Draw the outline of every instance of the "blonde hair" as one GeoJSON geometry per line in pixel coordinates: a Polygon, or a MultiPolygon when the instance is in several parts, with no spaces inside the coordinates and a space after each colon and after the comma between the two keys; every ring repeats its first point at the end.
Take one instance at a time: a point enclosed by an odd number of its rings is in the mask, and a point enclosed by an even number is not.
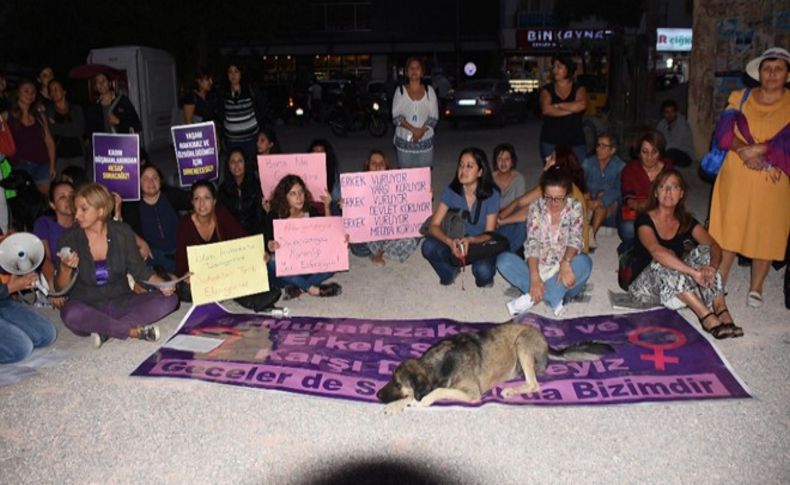
{"type": "Polygon", "coordinates": [[[97,183],[90,182],[82,185],[75,191],[72,201],[72,209],[76,211],[74,205],[74,201],[79,197],[84,198],[88,204],[100,212],[101,219],[105,222],[110,218],[113,213],[114,207],[114,199],[106,187],[97,183]]]}

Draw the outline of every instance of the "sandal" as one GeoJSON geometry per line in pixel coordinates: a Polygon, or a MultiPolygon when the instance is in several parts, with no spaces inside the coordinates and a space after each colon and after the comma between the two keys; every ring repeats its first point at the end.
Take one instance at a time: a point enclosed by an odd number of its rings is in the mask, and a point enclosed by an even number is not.
{"type": "Polygon", "coordinates": [[[752,308],[760,308],[763,303],[762,294],[756,291],[749,291],[747,298],[747,305],[752,308]]]}
{"type": "Polygon", "coordinates": [[[319,290],[319,297],[331,297],[339,295],[342,293],[342,287],[337,283],[332,282],[327,284],[322,284],[318,286],[319,290]]]}
{"type": "Polygon", "coordinates": [[[730,312],[727,307],[723,307],[720,311],[714,314],[720,319],[722,325],[723,325],[730,329],[733,338],[742,337],[744,334],[742,327],[736,325],[732,319],[732,316],[730,312]],[[730,316],[730,321],[724,321],[720,318],[724,313],[728,313],[730,316]]]}
{"type": "Polygon", "coordinates": [[[710,312],[702,317],[698,317],[700,324],[704,331],[712,335],[716,339],[720,339],[718,340],[729,338],[733,336],[732,332],[730,327],[726,325],[721,323],[713,327],[705,327],[703,322],[708,318],[712,316],[716,316],[715,312],[710,312]]]}

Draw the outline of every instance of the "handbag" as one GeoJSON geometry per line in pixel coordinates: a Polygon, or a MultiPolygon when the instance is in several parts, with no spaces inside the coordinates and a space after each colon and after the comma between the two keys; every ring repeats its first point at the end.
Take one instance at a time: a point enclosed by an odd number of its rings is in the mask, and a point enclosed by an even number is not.
{"type": "Polygon", "coordinates": [[[6,122],[0,119],[0,159],[3,156],[8,157],[12,157],[16,152],[16,147],[14,139],[10,128],[6,122]]]}
{"type": "MultiPolygon", "coordinates": [[[[444,233],[450,238],[455,239],[462,238],[465,234],[465,222],[469,215],[468,211],[459,209],[448,209],[447,213],[444,218],[441,224],[441,227],[444,233]]],[[[430,235],[429,230],[433,216],[433,213],[423,223],[419,231],[421,235],[426,237],[430,235]]],[[[477,212],[479,217],[479,203],[478,205],[477,212]]]]}
{"type": "MultiPolygon", "coordinates": [[[[717,122],[716,133],[713,138],[709,152],[704,155],[700,162],[701,169],[708,177],[716,177],[721,168],[729,150],[721,147],[716,135],[723,127],[718,125],[725,123],[729,123],[729,117],[724,115],[728,112],[725,111],[718,123],[717,122]]],[[[738,110],[740,112],[750,93],[750,87],[744,90],[738,110]]]]}
{"type": "Polygon", "coordinates": [[[475,244],[471,244],[463,258],[457,258],[451,254],[450,259],[451,264],[455,266],[465,266],[484,259],[495,258],[501,253],[509,250],[510,245],[507,239],[503,236],[494,232],[486,232],[491,238],[483,243],[475,244]]]}

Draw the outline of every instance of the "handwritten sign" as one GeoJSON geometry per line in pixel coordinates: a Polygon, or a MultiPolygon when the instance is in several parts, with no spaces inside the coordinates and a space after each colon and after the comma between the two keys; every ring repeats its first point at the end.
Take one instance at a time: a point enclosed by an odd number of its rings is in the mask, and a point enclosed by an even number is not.
{"type": "Polygon", "coordinates": [[[280,245],[275,254],[276,272],[278,276],[284,276],[349,270],[348,248],[346,244],[342,218],[338,217],[312,217],[293,219],[277,219],[273,221],[274,238],[280,245]]]}
{"type": "Polygon", "coordinates": [[[140,181],[139,166],[140,150],[138,134],[119,134],[93,133],[93,140],[94,180],[98,183],[105,186],[110,192],[117,192],[124,201],[140,201],[140,181]]]}
{"type": "Polygon", "coordinates": [[[216,134],[215,127],[213,122],[194,124],[171,127],[174,148],[178,166],[180,185],[185,188],[200,180],[214,180],[218,178],[218,160],[216,134]]]}
{"type": "Polygon", "coordinates": [[[422,223],[432,212],[430,168],[416,168],[411,169],[350,173],[341,174],[340,181],[343,204],[343,222],[350,241],[354,243],[410,237],[420,237],[419,230],[422,223]]]}
{"type": "Polygon", "coordinates": [[[197,305],[209,302],[214,302],[269,291],[267,270],[263,260],[264,248],[262,235],[257,235],[215,243],[191,246],[187,247],[188,264],[191,272],[191,288],[193,303],[197,305]]]}
{"type": "Polygon", "coordinates": [[[258,162],[262,191],[265,199],[271,200],[273,191],[277,184],[284,176],[292,174],[300,176],[304,181],[314,200],[318,201],[327,189],[326,153],[304,153],[302,154],[289,154],[267,155],[258,156],[258,162]]]}

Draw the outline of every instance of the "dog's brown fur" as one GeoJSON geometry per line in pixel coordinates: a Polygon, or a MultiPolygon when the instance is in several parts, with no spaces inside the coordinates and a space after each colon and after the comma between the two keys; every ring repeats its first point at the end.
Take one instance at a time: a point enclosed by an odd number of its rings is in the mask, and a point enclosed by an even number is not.
{"type": "Polygon", "coordinates": [[[478,402],[484,394],[500,383],[524,376],[525,381],[522,385],[502,390],[502,396],[506,399],[522,394],[537,392],[540,387],[536,376],[545,370],[549,358],[563,360],[596,360],[606,353],[615,351],[609,345],[597,343],[580,343],[559,351],[549,348],[545,338],[539,330],[531,326],[508,322],[477,333],[463,333],[441,341],[430,348],[418,359],[405,360],[396,368],[390,381],[378,391],[377,396],[381,401],[388,404],[385,411],[388,415],[402,411],[406,407],[427,407],[438,401],[447,399],[465,402],[478,402]]]}

